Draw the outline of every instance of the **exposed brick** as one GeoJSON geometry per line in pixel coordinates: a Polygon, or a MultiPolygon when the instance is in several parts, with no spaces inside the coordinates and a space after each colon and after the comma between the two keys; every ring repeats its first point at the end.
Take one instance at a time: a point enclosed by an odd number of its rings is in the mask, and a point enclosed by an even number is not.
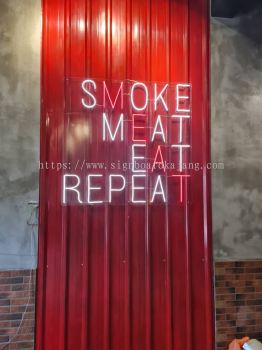
{"type": "MultiPolygon", "coordinates": [[[[247,335],[262,340],[262,261],[220,262],[216,263],[216,293],[217,297],[216,304],[216,325],[217,331],[216,342],[217,340],[216,350],[223,350],[227,349],[228,344],[233,338],[247,335]]],[[[21,326],[19,333],[11,342],[10,346],[6,347],[5,350],[33,350],[34,338],[34,308],[35,274],[27,270],[25,271],[16,271],[0,272],[0,312],[0,316],[4,317],[9,314],[9,321],[0,317],[0,326],[3,331],[0,334],[0,342],[5,343],[18,327],[21,326]],[[19,316],[24,315],[22,325],[19,316]],[[10,306],[10,312],[5,312],[10,306]],[[22,314],[26,311],[25,315],[22,314]]]]}
{"type": "Polygon", "coordinates": [[[10,293],[8,292],[0,292],[0,299],[9,299],[10,297],[10,293]]]}
{"type": "Polygon", "coordinates": [[[254,319],[249,319],[251,320],[245,319],[241,319],[243,320],[239,320],[236,322],[236,326],[239,327],[244,327],[249,326],[256,325],[256,320],[254,319]]]}
{"type": "Polygon", "coordinates": [[[16,350],[21,349],[25,350],[28,349],[32,349],[33,347],[33,342],[17,342],[15,346],[13,343],[10,347],[10,350],[16,350]]]}
{"type": "Polygon", "coordinates": [[[34,276],[35,275],[35,271],[33,270],[34,271],[28,270],[12,270],[14,271],[10,271],[10,276],[15,277],[20,277],[20,276],[24,277],[32,275],[34,276]]]}
{"type": "Polygon", "coordinates": [[[6,277],[10,277],[11,275],[11,271],[0,271],[0,278],[6,277]]]}
{"type": "Polygon", "coordinates": [[[9,342],[9,336],[0,336],[0,345],[1,343],[5,343],[9,342]]]}
{"type": "Polygon", "coordinates": [[[247,335],[262,341],[262,261],[239,261],[237,262],[217,262],[215,266],[216,294],[216,350],[226,350],[230,341],[234,338],[239,338],[247,335]]]}
{"type": "Polygon", "coordinates": [[[262,299],[258,299],[254,300],[247,300],[246,303],[248,305],[262,305],[262,299]]]}
{"type": "Polygon", "coordinates": [[[30,284],[13,284],[11,290],[14,291],[27,291],[32,290],[32,286],[31,288],[30,284]]]}
{"type": "Polygon", "coordinates": [[[241,293],[245,294],[246,293],[251,293],[256,291],[255,287],[251,287],[245,286],[247,287],[239,287],[235,288],[235,290],[236,294],[241,293]]]}
{"type": "Polygon", "coordinates": [[[4,350],[34,350],[34,337],[35,321],[34,323],[35,311],[35,271],[31,272],[30,270],[18,270],[14,271],[1,271],[0,274],[0,350],[2,343],[4,350]]]}
{"type": "Polygon", "coordinates": [[[262,273],[262,267],[248,267],[244,270],[248,273],[262,273]]]}
{"type": "Polygon", "coordinates": [[[8,313],[3,314],[0,314],[0,320],[18,320],[22,319],[22,313],[8,313]]]}
{"type": "Polygon", "coordinates": [[[18,299],[12,299],[11,302],[11,306],[20,305],[27,305],[29,301],[29,304],[33,303],[32,302],[30,298],[30,300],[26,299],[22,298],[24,299],[16,298],[18,299]]]}
{"type": "Polygon", "coordinates": [[[236,274],[240,274],[244,273],[245,269],[244,271],[244,268],[235,267],[233,268],[225,268],[225,274],[229,275],[234,274],[234,275],[236,274]]]}
{"type": "Polygon", "coordinates": [[[1,335],[6,335],[11,336],[16,334],[17,332],[18,331],[14,328],[0,328],[0,335],[3,336],[1,335]]]}
{"type": "Polygon", "coordinates": [[[10,306],[8,305],[4,306],[0,306],[0,314],[9,313],[10,311],[10,306]]]}
{"type": "Polygon", "coordinates": [[[23,277],[16,277],[4,278],[0,277],[0,284],[10,284],[23,283],[23,277]]]}
{"type": "Polygon", "coordinates": [[[4,300],[0,300],[0,306],[6,306],[10,305],[10,300],[8,299],[2,299],[4,300]]]}
{"type": "Polygon", "coordinates": [[[11,327],[11,321],[0,321],[0,329],[8,327],[11,327]]]}

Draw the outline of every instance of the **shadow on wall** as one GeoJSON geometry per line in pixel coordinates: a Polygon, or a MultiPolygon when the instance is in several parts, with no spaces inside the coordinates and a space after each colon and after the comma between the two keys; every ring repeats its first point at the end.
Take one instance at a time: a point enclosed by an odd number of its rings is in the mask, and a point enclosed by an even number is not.
{"type": "Polygon", "coordinates": [[[262,29],[261,31],[262,25],[262,5],[261,0],[259,0],[260,4],[253,12],[245,16],[240,17],[239,29],[242,34],[246,36],[251,40],[252,40],[255,45],[261,46],[262,44],[262,29]]]}
{"type": "Polygon", "coordinates": [[[217,17],[232,18],[236,16],[249,13],[252,11],[254,11],[256,7],[260,4],[261,0],[212,0],[212,6],[211,8],[213,17],[217,17]]]}
{"type": "Polygon", "coordinates": [[[257,1],[259,2],[251,3],[251,7],[252,11],[250,11],[250,6],[244,10],[243,9],[244,14],[243,14],[231,19],[220,18],[216,18],[216,20],[225,23],[228,27],[232,28],[236,28],[236,21],[238,21],[238,31],[245,36],[250,40],[256,45],[261,46],[262,44],[262,32],[261,28],[262,22],[262,4],[261,0],[257,1]]]}

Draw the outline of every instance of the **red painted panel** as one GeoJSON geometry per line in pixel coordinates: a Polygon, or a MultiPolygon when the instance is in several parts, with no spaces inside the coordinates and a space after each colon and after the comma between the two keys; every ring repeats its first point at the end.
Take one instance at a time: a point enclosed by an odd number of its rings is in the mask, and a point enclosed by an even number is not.
{"type": "MultiPolygon", "coordinates": [[[[57,171],[43,166],[40,178],[40,223],[36,344],[36,350],[110,350],[193,350],[213,350],[213,327],[210,190],[210,175],[205,165],[210,160],[209,129],[209,8],[206,0],[43,0],[42,87],[41,128],[41,163],[46,164],[70,164],[71,168],[57,171]],[[145,194],[148,200],[145,204],[135,204],[130,200],[131,170],[125,172],[127,186],[115,202],[96,205],[69,203],[62,205],[62,178],[65,173],[73,173],[81,178],[94,170],[86,169],[84,162],[131,162],[132,109],[129,102],[131,85],[137,81],[146,83],[152,100],[154,82],[161,88],[168,84],[173,92],[177,83],[191,83],[191,118],[182,129],[191,148],[185,155],[185,161],[204,165],[200,171],[186,171],[191,180],[184,183],[183,200],[181,204],[179,184],[168,171],[160,173],[169,185],[168,196],[166,203],[149,203],[156,177],[153,172],[147,172],[145,194]],[[102,141],[101,117],[103,109],[86,110],[80,102],[84,96],[80,84],[86,79],[93,79],[97,85],[98,104],[102,104],[102,80],[106,81],[110,93],[115,95],[122,80],[125,88],[123,113],[125,122],[124,141],[106,142],[102,141]]],[[[167,137],[171,137],[178,126],[170,116],[175,110],[175,99],[169,92],[166,100],[171,112],[154,112],[152,103],[144,110],[146,133],[150,135],[159,113],[162,113],[163,125],[167,137]]],[[[152,143],[147,141],[146,158],[152,162],[157,148],[162,143],[159,139],[152,143]]],[[[162,148],[163,157],[168,160],[179,157],[167,142],[162,148]]],[[[100,171],[107,177],[110,173],[109,168],[100,171]]],[[[118,117],[121,111],[118,102],[116,109],[118,117]]],[[[81,196],[85,185],[81,183],[81,196]]]]}

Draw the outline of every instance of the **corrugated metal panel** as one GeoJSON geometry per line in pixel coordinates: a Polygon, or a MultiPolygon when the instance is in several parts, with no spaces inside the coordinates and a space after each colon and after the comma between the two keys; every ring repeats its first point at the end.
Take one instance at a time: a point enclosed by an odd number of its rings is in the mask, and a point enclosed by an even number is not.
{"type": "MultiPolygon", "coordinates": [[[[36,350],[110,350],[173,350],[178,349],[193,350],[213,350],[212,287],[210,200],[209,173],[204,169],[193,174],[189,185],[186,189],[186,199],[182,205],[170,202],[165,205],[134,205],[129,202],[127,189],[125,203],[95,206],[61,206],[61,172],[41,170],[39,259],[37,305],[37,327],[36,350]]],[[[41,139],[41,162],[58,163],[62,161],[74,164],[79,158],[95,162],[104,158],[126,160],[129,145],[126,141],[123,148],[113,144],[110,150],[99,138],[97,121],[87,113],[72,108],[74,98],[72,88],[88,77],[109,82],[120,81],[167,82],[171,84],[188,81],[192,84],[191,161],[202,164],[209,161],[209,47],[208,0],[43,0],[42,102],[41,139]],[[94,132],[84,141],[76,129],[79,125],[82,131],[92,126],[94,132]]],[[[81,99],[79,92],[76,98],[81,99]]]]}

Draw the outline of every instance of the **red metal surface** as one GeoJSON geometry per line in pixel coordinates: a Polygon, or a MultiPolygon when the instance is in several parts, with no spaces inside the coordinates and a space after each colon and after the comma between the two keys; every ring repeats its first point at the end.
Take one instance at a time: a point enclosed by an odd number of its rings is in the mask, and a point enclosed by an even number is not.
{"type": "MultiPolygon", "coordinates": [[[[205,167],[202,171],[192,173],[190,184],[186,189],[186,200],[183,204],[171,203],[160,206],[148,204],[136,206],[130,203],[126,192],[125,205],[121,204],[93,206],[61,206],[61,172],[42,169],[40,179],[40,224],[37,305],[36,350],[42,350],[176,350],[213,350],[213,328],[210,187],[210,176],[205,167]]],[[[111,149],[102,144],[96,131],[86,143],[74,130],[78,124],[82,131],[88,123],[96,129],[96,121],[83,112],[78,111],[72,112],[68,106],[71,84],[90,77],[110,82],[122,80],[171,83],[190,82],[192,89],[191,162],[205,164],[210,160],[209,129],[209,0],[43,0],[42,91],[41,145],[41,163],[75,162],[78,158],[96,162],[104,158],[126,160],[128,142],[122,147],[112,145],[111,149]]]]}

